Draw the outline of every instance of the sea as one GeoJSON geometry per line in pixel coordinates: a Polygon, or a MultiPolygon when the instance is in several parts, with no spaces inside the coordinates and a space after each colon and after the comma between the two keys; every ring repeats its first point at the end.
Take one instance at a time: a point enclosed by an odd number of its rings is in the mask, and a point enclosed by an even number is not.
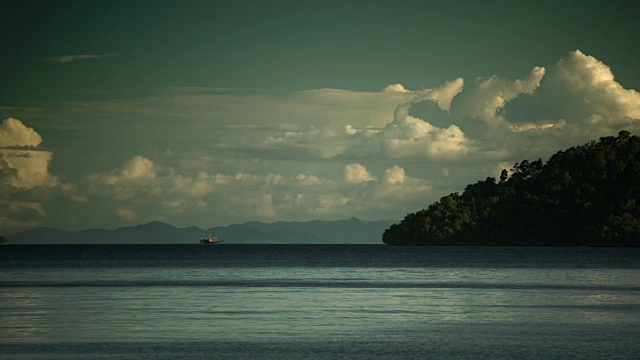
{"type": "Polygon", "coordinates": [[[0,245],[0,359],[580,359],[638,359],[640,355],[640,248],[558,247],[482,247],[355,245],[242,245],[224,244],[211,245],[0,245]]]}

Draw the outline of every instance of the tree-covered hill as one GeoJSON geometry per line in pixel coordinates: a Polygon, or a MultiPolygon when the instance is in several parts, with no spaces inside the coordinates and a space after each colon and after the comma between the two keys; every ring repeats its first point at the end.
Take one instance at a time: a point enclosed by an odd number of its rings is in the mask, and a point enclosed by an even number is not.
{"type": "Polygon", "coordinates": [[[544,164],[542,160],[517,162],[510,171],[503,170],[500,179],[489,178],[467,186],[462,194],[454,193],[444,197],[426,209],[408,215],[398,224],[394,224],[383,233],[383,243],[396,245],[522,245],[567,246],[640,246],[640,138],[622,130],[617,137],[610,136],[556,153],[544,164]]]}

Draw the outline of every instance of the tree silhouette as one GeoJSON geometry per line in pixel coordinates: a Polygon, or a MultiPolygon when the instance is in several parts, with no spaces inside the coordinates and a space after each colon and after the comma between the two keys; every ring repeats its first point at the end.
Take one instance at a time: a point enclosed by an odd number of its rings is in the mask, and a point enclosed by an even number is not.
{"type": "Polygon", "coordinates": [[[394,224],[383,233],[383,241],[387,244],[413,244],[434,245],[449,244],[472,245],[532,245],[565,246],[589,245],[596,246],[640,246],[640,137],[631,135],[628,131],[621,131],[617,137],[601,137],[599,142],[592,141],[584,145],[557,152],[545,163],[540,159],[533,161],[524,160],[514,165],[510,172],[503,170],[498,183],[493,177],[467,186],[462,194],[454,193],[443,197],[423,210],[408,215],[398,224],[394,224]]]}

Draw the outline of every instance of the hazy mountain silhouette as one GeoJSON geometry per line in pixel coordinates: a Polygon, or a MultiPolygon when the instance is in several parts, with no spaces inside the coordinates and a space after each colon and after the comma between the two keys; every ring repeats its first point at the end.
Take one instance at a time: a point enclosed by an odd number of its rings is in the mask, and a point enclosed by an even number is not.
{"type": "Polygon", "coordinates": [[[363,221],[354,217],[346,220],[330,221],[286,222],[282,221],[273,223],[249,222],[242,224],[236,224],[224,227],[211,228],[209,232],[216,233],[222,240],[234,243],[320,243],[378,244],[381,242],[382,234],[394,221],[363,221]]]}
{"type": "Polygon", "coordinates": [[[278,243],[301,244],[307,243],[318,244],[335,244],[339,243],[352,244],[380,244],[383,231],[395,221],[362,221],[356,218],[346,220],[332,221],[286,222],[265,223],[259,222],[250,222],[222,227],[216,227],[206,230],[196,227],[180,228],[157,221],[142,225],[120,228],[115,230],[99,229],[88,229],[77,231],[70,231],[47,227],[41,227],[8,235],[7,238],[10,244],[193,244],[198,244],[200,238],[206,237],[207,233],[215,233],[225,243],[236,244],[259,243],[272,244],[278,243]]]}

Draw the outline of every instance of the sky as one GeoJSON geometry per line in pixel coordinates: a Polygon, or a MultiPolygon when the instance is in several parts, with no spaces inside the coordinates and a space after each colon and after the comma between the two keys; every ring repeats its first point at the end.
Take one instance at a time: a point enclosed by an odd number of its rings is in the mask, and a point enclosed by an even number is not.
{"type": "Polygon", "coordinates": [[[205,228],[248,222],[335,220],[357,217],[364,220],[397,220],[471,184],[511,168],[516,161],[547,159],[558,151],[625,130],[640,134],[640,44],[637,39],[638,7],[629,1],[345,1],[25,1],[6,3],[0,15],[0,205],[0,235],[45,225],[63,229],[118,228],[159,220],[179,227],[194,226],[205,228]]]}

